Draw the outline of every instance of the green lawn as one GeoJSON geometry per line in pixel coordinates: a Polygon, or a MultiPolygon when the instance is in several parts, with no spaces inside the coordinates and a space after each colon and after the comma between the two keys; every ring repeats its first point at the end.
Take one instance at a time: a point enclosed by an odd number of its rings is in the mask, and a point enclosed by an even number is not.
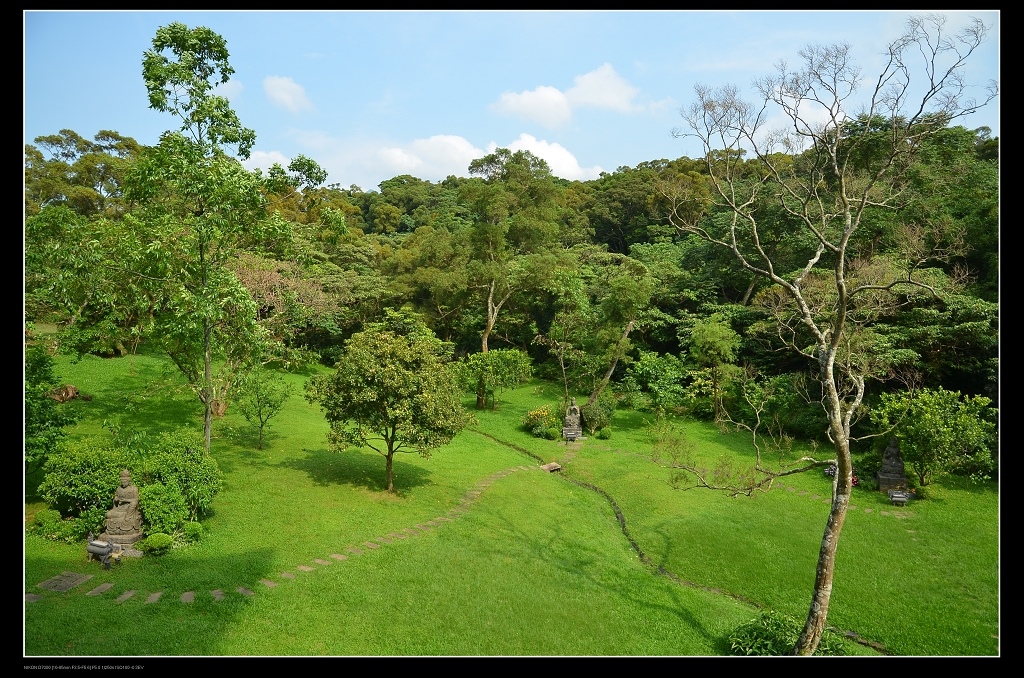
{"type": "MultiPolygon", "coordinates": [[[[327,450],[325,418],[297,392],[269,428],[264,450],[256,450],[256,432],[234,410],[215,423],[213,453],[226,477],[201,543],[163,556],[128,560],[108,571],[85,561],[84,545],[52,544],[29,534],[25,539],[25,592],[44,596],[25,605],[26,656],[683,655],[725,655],[724,635],[768,606],[801,618],[809,605],[817,550],[827,513],[828,480],[816,474],[798,476],[760,497],[731,499],[708,491],[673,491],[668,470],[650,459],[650,438],[641,413],[617,411],[611,440],[590,439],[575,447],[531,437],[518,426],[527,410],[557,400],[557,394],[536,383],[504,394],[497,410],[477,413],[478,423],[428,459],[406,454],[395,458],[395,496],[384,492],[384,459],[370,450],[336,454],[327,450]],[[89,582],[67,593],[46,592],[35,585],[65,570],[92,574],[89,582]],[[412,533],[358,555],[346,549],[408,528],[412,533]],[[675,576],[660,575],[631,548],[630,537],[650,560],[675,576]],[[546,474],[537,465],[555,459],[564,465],[562,473],[546,474]],[[629,536],[623,534],[608,497],[622,510],[629,536]],[[106,581],[114,585],[98,597],[85,594],[106,581]],[[180,602],[186,591],[195,591],[195,602],[180,602]],[[115,600],[129,589],[137,593],[120,603],[115,600]]],[[[945,481],[931,488],[930,498],[896,510],[880,494],[857,490],[840,545],[829,623],[885,647],[893,655],[998,655],[998,494],[995,484],[971,487],[945,481]]],[[[200,426],[201,407],[157,356],[121,359],[60,360],[58,372],[93,399],[73,403],[85,416],[74,434],[103,434],[104,423],[153,432],[180,425],[200,426]]],[[[686,422],[686,434],[706,454],[749,454],[749,442],[700,423],[686,422]]],[[[40,507],[27,487],[26,513],[40,507]]],[[[851,653],[875,653],[849,642],[851,653]]],[[[307,376],[289,375],[299,387],[307,376]]]]}

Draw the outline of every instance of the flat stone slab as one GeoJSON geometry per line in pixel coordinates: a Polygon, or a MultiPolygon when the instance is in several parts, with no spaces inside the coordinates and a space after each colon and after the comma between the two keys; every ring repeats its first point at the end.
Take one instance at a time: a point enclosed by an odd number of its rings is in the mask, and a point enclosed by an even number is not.
{"type": "Polygon", "coordinates": [[[25,593],[25,602],[35,602],[42,599],[41,595],[29,593],[25,593]]]}
{"type": "Polygon", "coordinates": [[[331,563],[332,562],[326,560],[317,558],[312,562],[316,563],[320,565],[330,565],[331,563]]]}
{"type": "Polygon", "coordinates": [[[351,547],[347,549],[348,552],[353,554],[356,555],[360,555],[364,552],[363,551],[355,547],[351,547]]]}
{"type": "Polygon", "coordinates": [[[214,599],[218,601],[222,601],[225,596],[224,592],[218,589],[215,589],[210,592],[214,599]]]}
{"type": "Polygon", "coordinates": [[[66,571],[39,584],[37,586],[44,589],[59,592],[66,592],[82,584],[94,576],[66,571]]]}
{"type": "Polygon", "coordinates": [[[379,548],[379,545],[375,543],[368,541],[364,543],[364,545],[371,549],[375,549],[379,548]]]}
{"type": "Polygon", "coordinates": [[[100,585],[87,593],[86,595],[92,596],[96,596],[101,594],[113,587],[113,583],[107,582],[100,585]]]}
{"type": "Polygon", "coordinates": [[[406,539],[409,537],[406,534],[393,532],[387,536],[392,537],[400,539],[406,539]]]}
{"type": "Polygon", "coordinates": [[[247,588],[240,586],[236,589],[238,593],[247,596],[253,596],[254,592],[247,588]]]}
{"type": "Polygon", "coordinates": [[[273,588],[277,586],[277,583],[271,580],[266,579],[262,579],[259,581],[269,588],[273,588]]]}
{"type": "Polygon", "coordinates": [[[347,559],[347,556],[346,556],[342,554],[331,554],[331,556],[330,557],[334,559],[339,561],[343,561],[347,559]]]}
{"type": "Polygon", "coordinates": [[[389,544],[393,543],[394,539],[391,539],[387,537],[382,537],[376,539],[377,542],[381,542],[383,544],[389,544]]]}
{"type": "Polygon", "coordinates": [[[279,574],[281,577],[289,579],[293,579],[295,578],[295,574],[290,572],[283,572],[279,574]]]}
{"type": "Polygon", "coordinates": [[[552,462],[547,464],[541,465],[540,468],[548,472],[553,472],[561,470],[561,465],[556,462],[552,462]]]}
{"type": "Polygon", "coordinates": [[[147,598],[145,602],[148,604],[157,602],[160,598],[162,596],[162,592],[157,592],[150,594],[147,598]]]}
{"type": "Polygon", "coordinates": [[[182,603],[192,603],[195,597],[195,593],[192,591],[187,591],[182,594],[180,598],[182,603]]]}
{"type": "Polygon", "coordinates": [[[786,491],[791,492],[795,492],[797,488],[793,487],[788,487],[787,486],[786,491]]]}
{"type": "Polygon", "coordinates": [[[418,530],[425,531],[431,529],[435,525],[431,524],[419,524],[416,526],[418,530]]]}
{"type": "Polygon", "coordinates": [[[123,593],[117,598],[115,602],[121,603],[127,600],[133,596],[137,592],[134,590],[128,590],[123,593]]]}
{"type": "Polygon", "coordinates": [[[404,532],[414,536],[417,535],[422,528],[421,528],[417,527],[411,527],[403,528],[404,532]]]}
{"type": "Polygon", "coordinates": [[[296,569],[297,569],[304,572],[309,572],[314,571],[314,568],[306,565],[298,565],[296,569]]]}
{"type": "Polygon", "coordinates": [[[874,510],[870,508],[866,508],[865,510],[864,508],[864,513],[870,513],[874,510]]]}
{"type": "Polygon", "coordinates": [[[445,516],[440,516],[434,520],[437,521],[449,522],[452,520],[451,519],[445,516]]]}

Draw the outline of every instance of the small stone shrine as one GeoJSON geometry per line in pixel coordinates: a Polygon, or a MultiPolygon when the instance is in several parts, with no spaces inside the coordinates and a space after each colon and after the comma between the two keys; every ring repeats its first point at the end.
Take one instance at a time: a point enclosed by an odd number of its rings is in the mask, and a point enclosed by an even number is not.
{"type": "Polygon", "coordinates": [[[113,508],[106,513],[104,532],[100,535],[99,540],[115,545],[129,546],[142,538],[142,516],[139,506],[139,495],[138,488],[131,483],[130,472],[126,469],[120,473],[120,485],[115,492],[113,503],[113,508]]]}
{"type": "Polygon", "coordinates": [[[563,427],[563,436],[569,443],[582,437],[580,408],[577,406],[575,398],[572,398],[569,406],[566,411],[563,427]]]}
{"type": "Polygon", "coordinates": [[[883,455],[881,467],[877,474],[878,486],[879,491],[887,493],[891,490],[907,490],[907,479],[905,473],[905,466],[899,451],[899,443],[897,437],[892,437],[883,455]]]}

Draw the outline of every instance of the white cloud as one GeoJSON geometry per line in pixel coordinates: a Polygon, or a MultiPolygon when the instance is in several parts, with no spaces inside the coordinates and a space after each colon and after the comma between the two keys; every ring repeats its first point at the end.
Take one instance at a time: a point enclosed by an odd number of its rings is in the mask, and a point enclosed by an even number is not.
{"type": "Polygon", "coordinates": [[[235,79],[231,79],[227,83],[219,84],[214,88],[213,92],[218,96],[224,97],[230,100],[237,99],[241,94],[244,88],[242,83],[235,79]]]}
{"type": "Polygon", "coordinates": [[[632,103],[639,91],[616,73],[610,64],[606,63],[596,69],[574,78],[574,86],[564,92],[552,86],[540,86],[535,89],[517,93],[505,92],[490,106],[491,110],[536,122],[551,130],[571,120],[573,109],[583,107],[603,108],[626,113],[643,110],[643,106],[632,103]]]}
{"type": "Polygon", "coordinates": [[[575,85],[566,92],[565,96],[573,107],[584,106],[589,106],[614,110],[622,112],[629,112],[640,109],[632,101],[639,91],[616,73],[613,67],[606,62],[600,67],[574,79],[575,85]]]}
{"type": "Polygon", "coordinates": [[[304,110],[312,110],[314,106],[307,96],[303,87],[288,77],[276,76],[268,76],[263,80],[264,91],[272,103],[293,113],[298,113],[304,110]]]}
{"type": "Polygon", "coordinates": [[[537,122],[548,128],[555,128],[571,119],[571,110],[569,102],[565,94],[553,87],[547,86],[541,86],[535,89],[519,93],[507,92],[503,93],[498,101],[491,105],[491,109],[503,114],[511,114],[520,118],[537,122]]]}
{"type": "Polygon", "coordinates": [[[283,154],[277,151],[252,151],[249,158],[241,162],[245,168],[250,170],[259,169],[263,170],[264,172],[276,163],[283,167],[287,167],[291,160],[283,154]]]}
{"type": "MultiPolygon", "coordinates": [[[[529,134],[521,133],[519,138],[506,146],[512,151],[526,150],[543,159],[547,162],[553,174],[564,179],[585,181],[598,178],[603,170],[599,165],[588,168],[581,167],[574,155],[564,147],[557,143],[550,143],[544,140],[539,140],[529,134]]],[[[496,147],[492,142],[488,147],[492,153],[496,147]]]]}

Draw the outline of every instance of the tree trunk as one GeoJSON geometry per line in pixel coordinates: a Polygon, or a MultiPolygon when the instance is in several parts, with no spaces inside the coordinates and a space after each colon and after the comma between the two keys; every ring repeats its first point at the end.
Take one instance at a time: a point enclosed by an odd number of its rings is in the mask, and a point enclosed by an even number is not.
{"type": "MultiPolygon", "coordinates": [[[[806,622],[794,649],[794,655],[812,655],[817,648],[825,628],[832,589],[837,547],[849,504],[852,487],[852,459],[850,454],[848,420],[844,421],[837,388],[832,374],[834,354],[834,348],[826,358],[822,358],[824,378],[823,383],[827,395],[829,427],[836,451],[837,468],[833,484],[833,498],[830,512],[820,547],[812,599],[806,622]]],[[[863,381],[859,384],[858,403],[863,392],[863,381]]]]}
{"type": "Polygon", "coordinates": [[[631,320],[627,325],[624,332],[617,343],[612,363],[602,380],[587,401],[586,405],[592,405],[607,386],[621,356],[621,347],[626,340],[634,325],[635,321],[631,320]]]}
{"type": "Polygon", "coordinates": [[[386,477],[387,491],[392,493],[394,492],[393,479],[393,456],[394,452],[389,450],[386,456],[386,477]]]}
{"type": "Polygon", "coordinates": [[[476,409],[486,409],[486,383],[483,376],[481,375],[478,381],[476,393],[476,409]]]}

